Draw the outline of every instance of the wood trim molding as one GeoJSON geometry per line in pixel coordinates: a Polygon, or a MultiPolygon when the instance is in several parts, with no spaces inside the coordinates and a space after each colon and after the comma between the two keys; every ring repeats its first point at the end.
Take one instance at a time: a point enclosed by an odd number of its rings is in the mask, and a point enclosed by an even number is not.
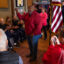
{"type": "Polygon", "coordinates": [[[38,2],[41,0],[36,0],[38,2]]]}
{"type": "Polygon", "coordinates": [[[11,6],[12,18],[14,14],[14,0],[11,0],[11,6]]]}
{"type": "Polygon", "coordinates": [[[32,5],[33,1],[34,0],[27,0],[27,5],[28,7],[32,5]]]}

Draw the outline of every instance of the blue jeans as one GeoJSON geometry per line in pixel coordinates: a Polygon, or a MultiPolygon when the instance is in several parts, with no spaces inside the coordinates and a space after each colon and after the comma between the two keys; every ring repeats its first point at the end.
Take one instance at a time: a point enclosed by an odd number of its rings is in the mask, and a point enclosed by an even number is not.
{"type": "Polygon", "coordinates": [[[41,34],[39,35],[34,35],[32,39],[33,49],[33,58],[36,59],[37,57],[37,53],[38,41],[41,36],[41,34]]]}
{"type": "Polygon", "coordinates": [[[32,55],[33,51],[32,41],[32,37],[31,36],[27,36],[28,43],[30,51],[30,55],[32,55]]]}
{"type": "Polygon", "coordinates": [[[41,36],[41,34],[39,35],[34,35],[32,38],[31,36],[27,36],[28,43],[30,51],[30,53],[35,60],[37,57],[37,53],[38,41],[41,36]]]}

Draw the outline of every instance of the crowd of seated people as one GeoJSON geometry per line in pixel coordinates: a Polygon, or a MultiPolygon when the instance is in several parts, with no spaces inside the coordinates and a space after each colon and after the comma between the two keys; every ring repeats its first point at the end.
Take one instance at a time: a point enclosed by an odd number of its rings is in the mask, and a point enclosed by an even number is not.
{"type": "Polygon", "coordinates": [[[16,16],[13,16],[12,21],[10,17],[8,17],[7,16],[6,21],[2,18],[0,18],[0,28],[4,30],[7,36],[9,43],[8,42],[9,47],[11,47],[12,48],[15,44],[15,46],[19,46],[19,43],[24,41],[26,38],[25,31],[23,27],[23,21],[22,20],[18,20],[16,16]]]}

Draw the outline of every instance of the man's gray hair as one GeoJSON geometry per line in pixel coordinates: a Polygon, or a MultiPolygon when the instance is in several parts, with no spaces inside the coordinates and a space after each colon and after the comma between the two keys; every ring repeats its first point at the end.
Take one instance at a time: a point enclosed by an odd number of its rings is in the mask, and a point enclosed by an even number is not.
{"type": "Polygon", "coordinates": [[[1,28],[0,30],[0,49],[6,48],[7,47],[7,43],[6,40],[7,42],[7,37],[5,33],[1,28]]]}

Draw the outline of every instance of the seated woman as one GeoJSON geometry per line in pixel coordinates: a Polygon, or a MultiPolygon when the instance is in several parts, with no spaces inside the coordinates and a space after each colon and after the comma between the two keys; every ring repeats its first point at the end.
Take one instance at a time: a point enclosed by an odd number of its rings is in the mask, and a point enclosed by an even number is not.
{"type": "Polygon", "coordinates": [[[23,21],[21,20],[19,21],[16,16],[13,16],[12,22],[13,28],[14,33],[13,34],[15,44],[19,44],[19,42],[22,42],[25,38],[25,31],[23,27],[23,21]]]}
{"type": "Polygon", "coordinates": [[[43,63],[46,64],[63,64],[64,63],[63,59],[64,61],[64,56],[63,58],[64,54],[64,32],[62,31],[61,30],[59,38],[55,37],[57,36],[53,36],[51,39],[51,44],[48,49],[46,53],[44,55],[42,59],[43,63]],[[60,44],[59,42],[60,40],[60,44]]]}
{"type": "Polygon", "coordinates": [[[13,39],[13,35],[11,33],[12,26],[11,19],[10,17],[6,17],[6,31],[5,32],[7,36],[9,42],[8,43],[9,47],[12,47],[14,42],[13,39]]]}
{"type": "Polygon", "coordinates": [[[19,29],[18,24],[19,21],[16,16],[13,16],[12,21],[12,30],[15,31],[11,34],[13,34],[14,41],[14,45],[18,45],[19,44],[18,40],[19,42],[19,38],[18,27],[19,29]]]}
{"type": "Polygon", "coordinates": [[[24,25],[23,19],[22,21],[21,19],[18,23],[19,28],[18,29],[19,34],[20,42],[24,41],[26,38],[25,30],[24,25]]]}

